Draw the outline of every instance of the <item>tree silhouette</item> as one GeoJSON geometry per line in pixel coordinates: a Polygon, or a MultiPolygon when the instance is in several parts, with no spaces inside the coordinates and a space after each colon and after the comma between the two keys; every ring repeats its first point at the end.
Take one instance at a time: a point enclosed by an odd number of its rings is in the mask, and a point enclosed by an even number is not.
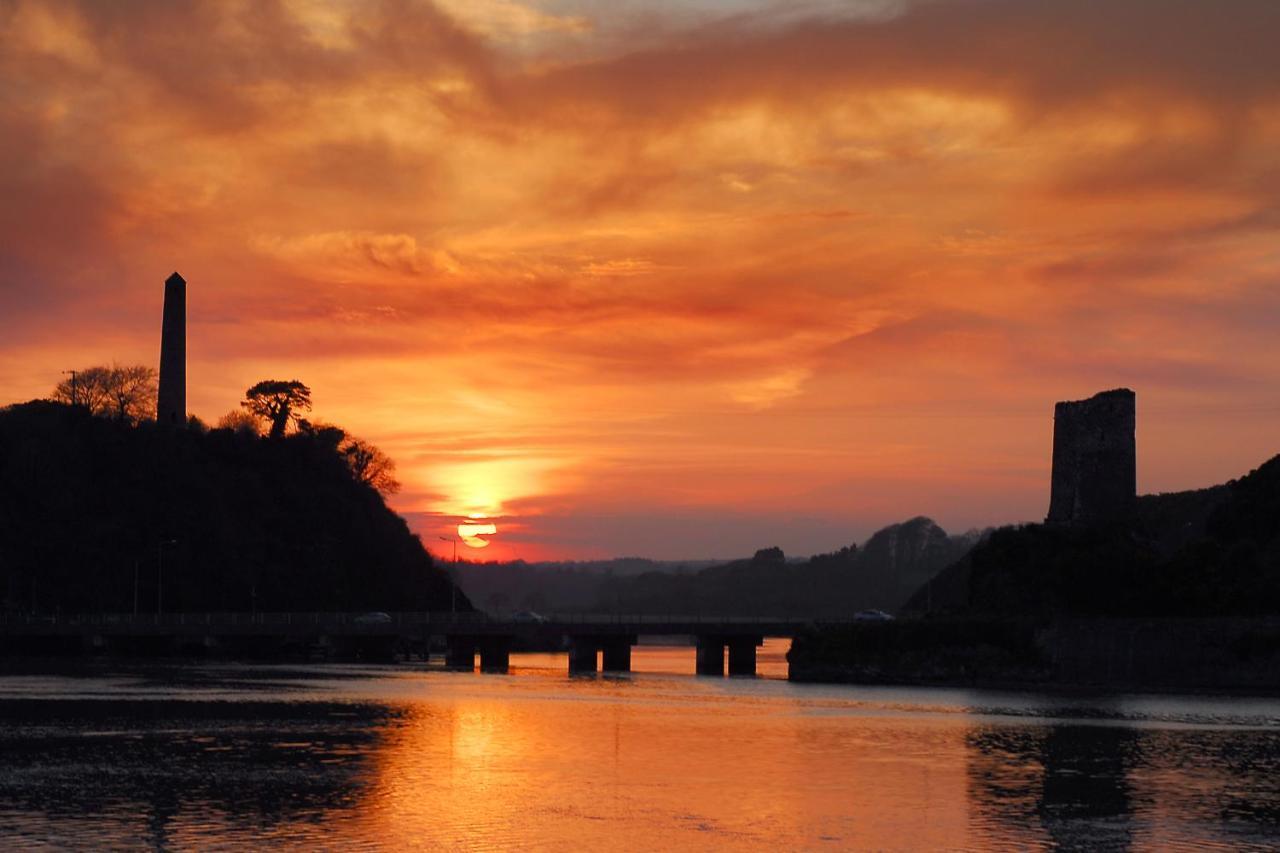
{"type": "Polygon", "coordinates": [[[109,405],[108,384],[109,368],[102,366],[95,366],[71,371],[71,376],[57,385],[52,395],[52,400],[86,408],[92,414],[100,416],[106,413],[109,405]]]}
{"type": "Polygon", "coordinates": [[[339,448],[353,475],[357,480],[372,487],[385,497],[400,490],[400,483],[394,478],[395,462],[378,448],[370,443],[361,439],[352,437],[339,448]]]}
{"type": "Polygon", "coordinates": [[[123,422],[136,423],[154,414],[156,398],[156,369],[142,365],[122,366],[114,363],[111,367],[95,366],[75,371],[73,376],[58,384],[51,397],[56,401],[87,408],[92,415],[103,417],[113,417],[123,422]]]}
{"type": "Polygon", "coordinates": [[[299,418],[297,424],[299,432],[312,438],[321,444],[337,452],[341,443],[348,437],[345,430],[335,425],[323,422],[299,418]]]}
{"type": "Polygon", "coordinates": [[[306,435],[339,454],[355,480],[371,487],[385,498],[399,491],[401,485],[394,477],[396,463],[372,443],[349,434],[342,428],[332,424],[298,419],[298,433],[306,435]]]}
{"type": "Polygon", "coordinates": [[[300,421],[300,411],[308,411],[312,408],[310,388],[298,380],[264,380],[246,390],[246,398],[241,404],[249,413],[266,421],[269,425],[269,438],[282,438],[290,422],[300,421]]]}
{"type": "Polygon", "coordinates": [[[115,417],[121,421],[139,421],[155,410],[157,391],[157,371],[153,368],[141,365],[125,366],[113,365],[109,372],[109,386],[108,390],[115,417]]]}
{"type": "Polygon", "coordinates": [[[216,421],[216,428],[229,430],[239,434],[256,436],[260,435],[260,427],[257,419],[248,412],[242,409],[232,409],[216,421]]]}

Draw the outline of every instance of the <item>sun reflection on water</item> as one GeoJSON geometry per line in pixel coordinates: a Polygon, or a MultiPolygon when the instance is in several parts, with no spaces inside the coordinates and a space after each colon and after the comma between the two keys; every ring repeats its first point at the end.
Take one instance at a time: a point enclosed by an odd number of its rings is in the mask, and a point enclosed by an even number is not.
{"type": "MultiPolygon", "coordinates": [[[[229,667],[224,674],[176,668],[178,679],[0,677],[0,808],[7,830],[21,839],[97,847],[283,845],[307,848],[618,849],[1133,849],[1269,848],[1280,817],[1280,715],[1275,700],[1147,697],[1087,698],[946,689],[797,685],[776,679],[700,678],[672,674],[693,660],[690,647],[639,647],[633,676],[567,678],[564,655],[516,655],[510,676],[363,667],[229,667]]],[[[779,663],[784,644],[770,641],[760,659],[779,663]]]]}

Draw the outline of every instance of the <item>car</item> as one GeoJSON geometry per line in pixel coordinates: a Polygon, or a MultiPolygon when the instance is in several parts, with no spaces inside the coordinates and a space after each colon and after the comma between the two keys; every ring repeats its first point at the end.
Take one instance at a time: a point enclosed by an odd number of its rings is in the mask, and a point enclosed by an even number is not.
{"type": "Polygon", "coordinates": [[[864,622],[883,622],[892,621],[896,618],[893,615],[881,610],[874,609],[860,611],[854,615],[854,620],[864,622]]]}
{"type": "Polygon", "coordinates": [[[513,613],[511,618],[513,622],[524,624],[544,624],[548,622],[548,618],[532,611],[526,610],[513,613]]]}
{"type": "Polygon", "coordinates": [[[392,618],[387,612],[368,612],[356,616],[353,621],[358,624],[388,624],[392,622],[392,618]]]}

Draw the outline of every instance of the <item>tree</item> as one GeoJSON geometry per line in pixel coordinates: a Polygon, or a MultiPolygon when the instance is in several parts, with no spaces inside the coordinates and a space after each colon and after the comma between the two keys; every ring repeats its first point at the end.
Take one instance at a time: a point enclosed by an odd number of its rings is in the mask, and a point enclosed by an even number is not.
{"type": "Polygon", "coordinates": [[[299,433],[306,435],[332,450],[339,452],[339,445],[348,437],[345,430],[335,425],[317,421],[316,422],[299,418],[297,424],[299,433]]]}
{"type": "Polygon", "coordinates": [[[157,371],[153,368],[141,365],[125,366],[113,365],[108,372],[108,393],[115,418],[121,421],[138,422],[155,412],[157,393],[157,371]]]}
{"type": "Polygon", "coordinates": [[[71,405],[85,407],[91,414],[102,416],[108,409],[109,402],[108,389],[108,381],[109,367],[96,366],[71,371],[71,376],[57,385],[52,396],[53,400],[71,405]]]}
{"type": "Polygon", "coordinates": [[[260,429],[258,420],[248,412],[241,409],[233,409],[221,417],[216,424],[216,428],[230,430],[238,434],[245,435],[260,436],[260,429]]]}
{"type": "Polygon", "coordinates": [[[351,437],[339,449],[355,479],[372,487],[385,497],[398,492],[401,485],[395,478],[395,462],[378,448],[370,443],[361,439],[351,437]]]}
{"type": "Polygon", "coordinates": [[[123,422],[135,423],[154,414],[157,393],[155,369],[144,365],[113,366],[95,366],[75,371],[72,376],[58,384],[52,396],[55,401],[87,408],[92,415],[103,417],[113,417],[123,422]]]}
{"type": "Polygon", "coordinates": [[[269,426],[268,436],[273,439],[283,437],[290,423],[296,423],[300,418],[300,413],[312,409],[310,388],[298,380],[285,381],[277,380],[264,380],[246,390],[246,398],[241,404],[249,413],[266,421],[269,426]]]}

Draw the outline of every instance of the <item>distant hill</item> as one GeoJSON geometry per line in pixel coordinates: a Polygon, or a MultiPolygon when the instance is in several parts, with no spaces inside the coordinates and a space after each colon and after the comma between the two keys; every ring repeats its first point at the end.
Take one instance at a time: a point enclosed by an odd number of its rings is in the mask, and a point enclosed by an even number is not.
{"type": "Polygon", "coordinates": [[[1280,455],[1238,480],[1207,489],[1139,497],[1137,519],[1133,524],[1079,529],[1030,525],[998,529],[988,539],[911,596],[907,611],[986,615],[1144,615],[1163,616],[1254,615],[1280,612],[1280,455]]]}
{"type": "Polygon", "coordinates": [[[651,572],[685,574],[722,562],[717,560],[660,561],[634,557],[625,557],[607,560],[559,561],[460,562],[456,572],[457,582],[477,606],[492,613],[510,613],[521,609],[539,612],[580,611],[592,609],[602,597],[605,586],[620,577],[630,577],[651,572]]]}
{"type": "Polygon", "coordinates": [[[633,559],[597,564],[507,564],[466,566],[459,573],[459,582],[479,605],[497,612],[516,610],[651,613],[689,613],[751,615],[846,616],[865,608],[896,610],[921,583],[964,555],[983,535],[977,531],[953,537],[928,518],[920,517],[879,530],[860,548],[856,545],[805,560],[788,560],[779,548],[763,548],[751,558],[710,565],[695,563],[660,563],[633,559]]]}
{"type": "MultiPolygon", "coordinates": [[[[134,426],[96,417],[80,408],[40,401],[0,409],[0,601],[6,611],[65,612],[130,612],[136,601],[141,612],[155,612],[161,594],[164,611],[332,611],[449,609],[451,593],[448,578],[372,487],[356,481],[332,445],[315,436],[299,435],[273,440],[231,431],[161,428],[149,422],[134,426]]],[[[458,608],[471,610],[465,595],[458,595],[458,608]]]]}

